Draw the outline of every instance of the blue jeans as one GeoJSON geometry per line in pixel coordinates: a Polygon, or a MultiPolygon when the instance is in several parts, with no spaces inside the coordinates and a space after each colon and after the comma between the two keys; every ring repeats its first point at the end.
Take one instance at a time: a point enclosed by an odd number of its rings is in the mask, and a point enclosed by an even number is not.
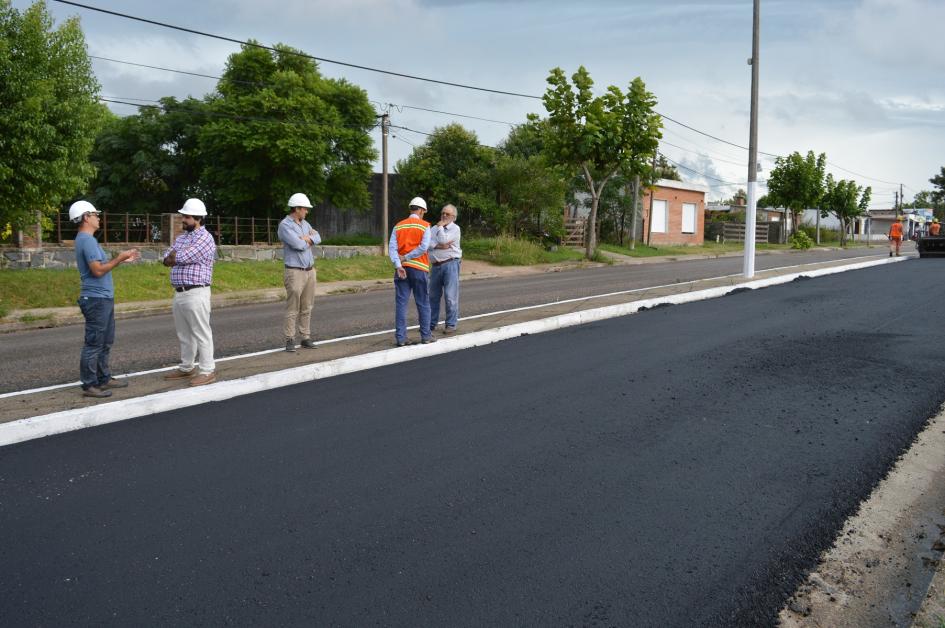
{"type": "Polygon", "coordinates": [[[439,317],[441,296],[445,296],[445,327],[452,329],[457,327],[459,304],[459,281],[461,260],[457,258],[441,264],[432,266],[430,281],[430,331],[434,330],[439,322],[439,317]]]}
{"type": "Polygon", "coordinates": [[[111,378],[109,363],[110,348],[114,342],[115,332],[114,299],[97,297],[80,297],[78,301],[79,306],[85,319],[85,340],[80,359],[80,378],[83,390],[96,386],[105,385],[111,378]]]}
{"type": "Polygon", "coordinates": [[[395,319],[395,336],[398,343],[405,342],[407,338],[406,319],[408,302],[412,291],[417,307],[421,337],[425,339],[430,337],[430,305],[428,291],[428,284],[429,278],[428,273],[409,267],[404,267],[407,274],[406,279],[394,278],[396,312],[395,319]]]}

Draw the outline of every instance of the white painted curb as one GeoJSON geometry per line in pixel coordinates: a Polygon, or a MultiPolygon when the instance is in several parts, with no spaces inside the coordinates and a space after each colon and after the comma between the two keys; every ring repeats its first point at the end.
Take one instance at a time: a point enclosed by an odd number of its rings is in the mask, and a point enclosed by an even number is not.
{"type": "Polygon", "coordinates": [[[0,447],[42,437],[236,397],[253,393],[383,366],[390,365],[493,343],[527,334],[535,334],[631,314],[661,304],[679,304],[721,297],[735,290],[754,289],[788,283],[799,277],[816,277],[903,261],[908,258],[897,257],[804,271],[732,285],[658,297],[564,314],[536,320],[508,325],[440,340],[433,344],[395,348],[226,381],[195,388],[187,388],[17,420],[0,424],[0,447]]]}

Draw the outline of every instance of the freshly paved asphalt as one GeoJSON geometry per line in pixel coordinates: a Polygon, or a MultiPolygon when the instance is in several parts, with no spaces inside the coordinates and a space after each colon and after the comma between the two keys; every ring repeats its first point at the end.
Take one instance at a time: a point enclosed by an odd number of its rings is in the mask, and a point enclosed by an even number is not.
{"type": "MultiPolygon", "coordinates": [[[[463,282],[461,305],[462,315],[470,315],[570,298],[736,273],[742,270],[742,258],[721,258],[629,266],[618,266],[521,277],[463,282]]],[[[0,335],[0,361],[5,367],[0,375],[0,393],[71,382],[78,380],[78,359],[83,339],[81,325],[0,335]]],[[[120,374],[176,364],[180,357],[172,317],[168,314],[130,320],[119,320],[111,360],[113,371],[120,374]]],[[[283,342],[281,334],[284,303],[267,304],[219,309],[211,315],[217,358],[279,347],[283,342]]],[[[312,322],[317,338],[323,339],[389,329],[393,326],[393,298],[390,289],[358,294],[335,295],[317,299],[312,322]]],[[[869,250],[826,251],[760,256],[756,259],[758,269],[828,260],[883,252],[878,248],[869,250]]]]}
{"type": "Polygon", "coordinates": [[[621,626],[767,625],[840,527],[945,399],[945,302],[939,289],[945,260],[916,260],[646,312],[617,319],[34,441],[0,449],[0,625],[185,625],[621,626]]]}

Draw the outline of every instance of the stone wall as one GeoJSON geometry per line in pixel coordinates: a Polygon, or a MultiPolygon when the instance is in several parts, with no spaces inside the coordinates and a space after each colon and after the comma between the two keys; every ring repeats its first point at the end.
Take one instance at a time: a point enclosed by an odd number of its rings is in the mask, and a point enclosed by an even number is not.
{"type": "MultiPolygon", "coordinates": [[[[11,247],[0,247],[0,269],[49,268],[71,268],[76,266],[74,250],[72,246],[46,246],[41,249],[22,249],[11,247]]],[[[281,260],[283,253],[282,245],[270,246],[265,245],[243,246],[224,245],[217,248],[218,259],[222,261],[250,261],[281,260]]],[[[316,246],[315,250],[317,259],[349,258],[360,255],[381,255],[380,246],[316,246]]],[[[166,246],[148,246],[136,246],[141,253],[142,261],[154,263],[159,261],[166,246]]],[[[114,246],[102,247],[112,256],[130,246],[125,245],[120,247],[114,246]]]]}

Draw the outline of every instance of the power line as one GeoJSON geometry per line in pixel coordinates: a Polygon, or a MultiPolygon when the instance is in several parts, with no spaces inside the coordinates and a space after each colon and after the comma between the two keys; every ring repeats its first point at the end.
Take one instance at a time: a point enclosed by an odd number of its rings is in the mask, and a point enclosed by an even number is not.
{"type": "MultiPolygon", "coordinates": [[[[243,46],[248,46],[279,53],[282,52],[321,62],[415,80],[465,89],[537,100],[542,100],[542,96],[495,89],[413,75],[357,64],[315,56],[296,50],[280,51],[273,47],[254,42],[240,40],[232,37],[215,34],[123,13],[68,0],[54,0],[55,2],[161,27],[237,44],[243,46]]],[[[664,114],[654,111],[663,119],[719,142],[744,150],[749,150],[747,147],[724,139],[691,126],[664,114]]],[[[888,184],[898,184],[851,171],[833,163],[827,162],[831,166],[862,178],[888,184]]],[[[758,150],[758,154],[776,158],[783,156],[758,150]]]]}
{"type": "Polygon", "coordinates": [[[662,157],[672,164],[705,178],[717,181],[725,185],[744,185],[741,183],[729,182],[719,178],[699,171],[684,165],[669,158],[663,153],[659,153],[662,157]]]}
{"type": "Polygon", "coordinates": [[[144,108],[164,110],[169,109],[177,109],[211,117],[225,118],[241,121],[253,121],[300,126],[325,127],[331,128],[344,127],[358,129],[371,130],[378,126],[377,122],[370,125],[348,124],[329,124],[307,121],[289,120],[261,117],[236,115],[191,108],[184,105],[173,105],[169,107],[164,104],[144,104],[140,102],[129,102],[129,100],[136,100],[154,103],[159,103],[159,101],[144,99],[134,99],[124,100],[116,98],[99,97],[99,101],[136,107],[140,109],[144,108]]]}
{"type": "MultiPolygon", "coordinates": [[[[257,82],[237,80],[225,77],[145,64],[106,57],[89,55],[90,58],[120,64],[168,72],[211,79],[220,81],[225,80],[229,82],[260,87],[276,87],[274,83],[257,82]]],[[[380,106],[386,106],[395,107],[399,110],[409,109],[463,118],[473,119],[488,122],[507,125],[513,127],[520,124],[511,122],[440,110],[425,108],[413,105],[394,103],[384,103],[372,100],[371,102],[380,106]]],[[[135,100],[133,97],[128,99],[135,100]]]]}
{"type": "MultiPolygon", "coordinates": [[[[298,56],[321,62],[415,80],[484,92],[533,99],[541,99],[541,97],[527,94],[488,88],[407,74],[383,69],[310,55],[299,51],[291,50],[286,52],[298,56]]],[[[229,37],[149,19],[76,2],[69,0],[53,0],[56,2],[110,15],[188,33],[246,46],[253,47],[279,53],[280,51],[273,47],[229,37]]]]}

